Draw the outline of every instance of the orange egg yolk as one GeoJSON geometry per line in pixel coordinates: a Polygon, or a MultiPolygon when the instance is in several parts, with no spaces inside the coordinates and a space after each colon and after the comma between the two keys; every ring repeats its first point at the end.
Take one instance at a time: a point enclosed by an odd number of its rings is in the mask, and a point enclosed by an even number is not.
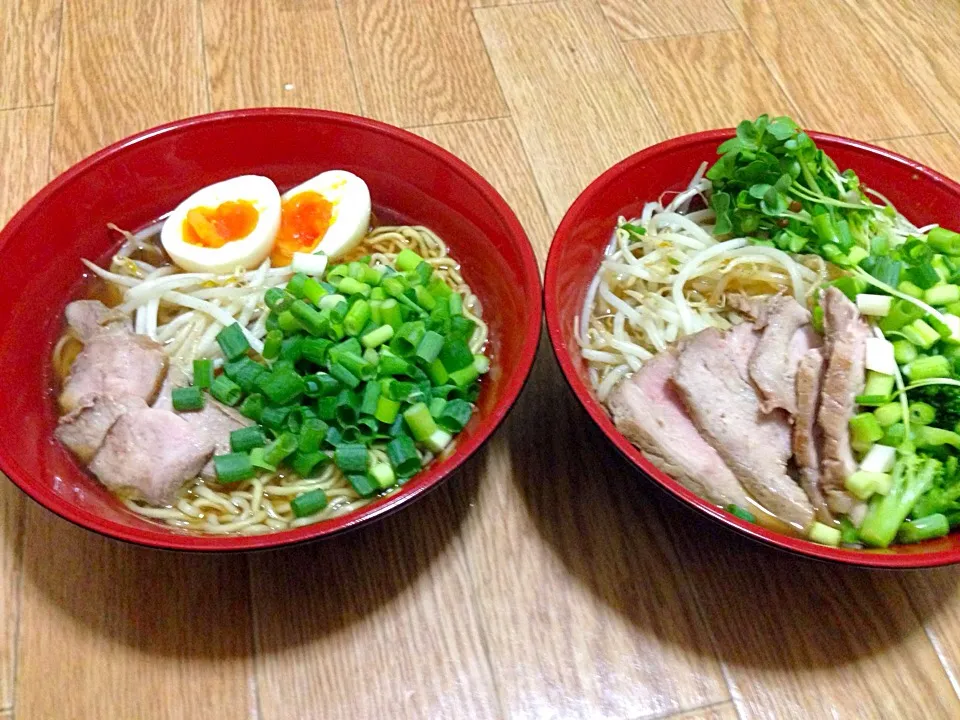
{"type": "Polygon", "coordinates": [[[332,221],[333,205],[322,195],[314,191],[305,191],[296,195],[283,203],[281,214],[281,225],[271,255],[271,261],[274,266],[284,266],[290,263],[295,252],[310,252],[315,249],[324,236],[332,221]]]}
{"type": "Polygon", "coordinates": [[[259,213],[252,203],[246,200],[224,202],[215,208],[205,207],[192,208],[187,212],[183,227],[183,237],[186,242],[193,245],[210,248],[219,248],[230,242],[243,239],[251,233],[258,223],[259,213]]]}

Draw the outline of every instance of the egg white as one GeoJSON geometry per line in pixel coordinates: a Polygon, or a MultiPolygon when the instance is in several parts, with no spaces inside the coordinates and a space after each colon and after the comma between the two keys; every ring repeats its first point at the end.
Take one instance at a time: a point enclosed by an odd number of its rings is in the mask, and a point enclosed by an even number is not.
{"type": "Polygon", "coordinates": [[[198,272],[230,273],[238,268],[249,269],[257,267],[271,252],[281,222],[281,200],[279,192],[274,183],[268,178],[254,174],[236,177],[204,187],[183,201],[168,217],[161,230],[161,243],[173,262],[187,271],[198,272]],[[186,242],[183,232],[184,220],[191,209],[202,207],[216,208],[224,202],[241,200],[249,201],[258,212],[258,220],[252,231],[244,238],[228,242],[219,248],[202,247],[186,242]]]}
{"type": "Polygon", "coordinates": [[[331,223],[323,237],[313,252],[323,253],[332,258],[344,254],[359,244],[366,235],[369,228],[371,209],[371,199],[368,187],[362,179],[352,173],[342,170],[331,170],[322,173],[283,193],[282,201],[286,202],[302,192],[312,191],[322,195],[332,206],[331,223]]]}

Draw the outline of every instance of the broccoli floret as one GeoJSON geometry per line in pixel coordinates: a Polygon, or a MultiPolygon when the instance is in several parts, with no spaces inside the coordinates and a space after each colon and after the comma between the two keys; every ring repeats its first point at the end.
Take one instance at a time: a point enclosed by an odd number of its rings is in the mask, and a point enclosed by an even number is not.
{"type": "Polygon", "coordinates": [[[942,463],[932,458],[920,456],[908,449],[902,450],[893,470],[891,491],[885,496],[876,496],[872,499],[866,516],[860,528],[860,538],[866,544],[877,547],[887,547],[894,539],[898,531],[920,498],[938,481],[943,469],[942,463]]]}
{"type": "Polygon", "coordinates": [[[909,392],[910,400],[920,400],[933,406],[936,411],[935,425],[952,430],[960,420],[960,387],[954,385],[938,384],[912,388],[909,392]]]}
{"type": "Polygon", "coordinates": [[[939,477],[931,488],[921,496],[911,512],[911,516],[915,519],[920,518],[937,513],[946,515],[952,527],[960,520],[960,472],[958,472],[958,460],[956,456],[950,456],[944,464],[943,470],[939,477]]]}

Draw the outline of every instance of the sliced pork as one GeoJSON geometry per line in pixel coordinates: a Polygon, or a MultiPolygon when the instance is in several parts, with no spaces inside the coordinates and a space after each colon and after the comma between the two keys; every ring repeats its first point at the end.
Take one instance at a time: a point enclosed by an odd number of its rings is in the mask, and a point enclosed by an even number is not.
{"type": "Polygon", "coordinates": [[[706,442],[694,426],[672,384],[671,378],[677,365],[676,353],[667,350],[652,358],[629,380],[620,384],[608,401],[617,427],[626,437],[636,444],[655,465],[694,493],[718,505],[725,506],[732,503],[744,508],[748,507],[746,492],[715,449],[706,442]]]}
{"type": "Polygon", "coordinates": [[[84,399],[92,395],[119,397],[134,395],[149,403],[154,399],[160,387],[166,369],[167,359],[160,345],[147,337],[125,333],[109,333],[101,332],[90,337],[75,360],[60,397],[60,405],[66,411],[71,411],[80,406],[84,399]]]}
{"type": "MultiPolygon", "coordinates": [[[[218,402],[211,395],[206,394],[204,408],[200,411],[177,413],[192,427],[194,432],[213,443],[216,454],[226,454],[231,452],[230,443],[230,433],[253,423],[235,410],[218,402]]],[[[172,365],[167,373],[167,377],[153,406],[158,409],[173,411],[171,393],[174,388],[189,385],[189,378],[178,368],[172,365]]],[[[200,474],[205,478],[215,478],[212,460],[205,465],[200,474]]]]}
{"type": "Polygon", "coordinates": [[[96,300],[79,300],[69,303],[65,309],[65,315],[67,323],[81,341],[86,342],[96,335],[102,332],[122,332],[130,330],[129,319],[115,317],[107,306],[96,300]]]}
{"type": "Polygon", "coordinates": [[[749,359],[758,345],[759,335],[751,324],[743,324],[726,333],[710,328],[684,340],[674,376],[674,381],[690,416],[709,444],[714,447],[740,482],[759,503],[786,522],[805,529],[813,522],[813,507],[803,491],[787,473],[787,465],[791,455],[791,431],[785,413],[764,414],[760,406],[760,399],[749,379],[749,359]]]}
{"type": "Polygon", "coordinates": [[[809,329],[811,314],[792,297],[783,295],[770,299],[761,312],[756,327],[763,331],[749,361],[749,374],[760,395],[760,406],[763,412],[769,413],[778,408],[785,410],[792,416],[797,412],[796,386],[795,382],[797,366],[803,354],[816,337],[809,329]]]}
{"type": "Polygon", "coordinates": [[[835,513],[849,513],[855,501],[844,489],[845,479],[858,469],[850,443],[849,420],[853,414],[856,396],[864,388],[866,340],[871,336],[871,331],[852,302],[841,291],[831,287],[825,292],[821,302],[824,312],[824,325],[826,344],[826,361],[818,420],[823,439],[821,466],[822,475],[821,486],[830,508],[835,513]]]}
{"type": "Polygon", "coordinates": [[[792,443],[795,463],[798,471],[800,482],[816,512],[817,519],[827,524],[833,521],[820,485],[820,433],[817,423],[817,413],[819,408],[824,362],[824,358],[821,349],[810,349],[802,358],[796,372],[796,393],[797,407],[792,430],[792,443]]]}
{"type": "Polygon", "coordinates": [[[87,464],[94,456],[102,444],[108,432],[119,417],[128,412],[148,407],[143,399],[132,395],[116,397],[95,394],[86,396],[75,409],[60,418],[55,437],[87,464]]]}
{"type": "Polygon", "coordinates": [[[104,485],[114,490],[128,489],[153,504],[169,504],[182,484],[198,475],[213,453],[215,445],[208,439],[198,435],[188,422],[172,412],[151,408],[142,408],[122,415],[111,427],[89,467],[104,485]]]}

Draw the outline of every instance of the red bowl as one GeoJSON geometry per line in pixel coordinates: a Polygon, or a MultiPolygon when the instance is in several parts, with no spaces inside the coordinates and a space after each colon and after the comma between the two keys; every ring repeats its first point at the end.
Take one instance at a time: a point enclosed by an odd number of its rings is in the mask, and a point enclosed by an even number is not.
{"type": "MultiPolygon", "coordinates": [[[[913,568],[960,563],[960,533],[924,543],[879,550],[852,550],[831,548],[776,533],[740,519],[698,497],[656,467],[616,429],[606,411],[593,394],[574,334],[574,318],[580,314],[588,286],[596,273],[618,217],[637,217],[645,203],[660,196],[663,191],[684,189],[701,162],[714,162],[718,144],[734,135],[732,128],[691,134],[654,145],[618,163],[593,181],[571,206],[557,230],[550,249],[544,279],[545,308],[550,340],[564,375],[582,405],[612,443],[635,466],[670,494],[711,518],[754,539],[802,555],[854,565],[890,568],[913,568]]],[[[904,214],[919,225],[935,222],[951,227],[960,227],[960,185],[939,173],[888,150],[846,138],[819,133],[809,134],[842,168],[853,168],[867,185],[885,195],[904,214]]]]}
{"type": "Polygon", "coordinates": [[[174,122],[122,140],[75,165],[39,192],[0,233],[0,437],[0,468],[24,491],[42,505],[70,521],[104,535],[144,545],[169,549],[216,551],[270,548],[339,533],[385,516],[435,488],[480,447],[503,420],[527,378],[537,349],[541,317],[541,288],[536,258],[521,226],[504,200],[480,175],[450,153],[417,136],[379,122],[331,112],[297,109],[258,109],[217,113],[174,122]],[[366,179],[378,214],[428,226],[444,237],[486,310],[493,363],[478,400],[478,410],[449,457],[428,467],[394,494],[345,517],[268,535],[217,537],[188,534],[145,521],[126,509],[51,437],[57,418],[52,389],[51,348],[61,329],[63,305],[79,290],[83,258],[104,262],[119,244],[105,223],[132,229],[148,225],[201,186],[232,176],[251,173],[268,175],[283,189],[330,168],[345,168],[366,179]]]}

